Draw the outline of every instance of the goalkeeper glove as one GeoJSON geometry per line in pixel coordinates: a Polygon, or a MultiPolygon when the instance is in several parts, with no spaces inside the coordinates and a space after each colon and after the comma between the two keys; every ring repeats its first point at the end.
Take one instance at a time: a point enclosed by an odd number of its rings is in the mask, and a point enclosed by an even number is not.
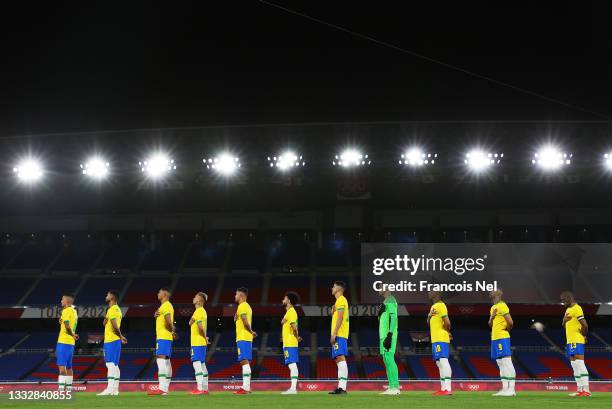
{"type": "Polygon", "coordinates": [[[383,346],[388,352],[391,348],[392,344],[392,333],[390,332],[389,331],[386,337],[383,342],[383,346]]]}

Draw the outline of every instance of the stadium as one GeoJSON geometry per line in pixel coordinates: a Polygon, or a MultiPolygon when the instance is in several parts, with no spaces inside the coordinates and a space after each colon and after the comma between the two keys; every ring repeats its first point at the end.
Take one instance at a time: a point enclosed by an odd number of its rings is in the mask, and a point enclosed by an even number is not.
{"type": "MultiPolygon", "coordinates": [[[[225,5],[189,5],[184,9],[129,5],[121,18],[114,7],[50,9],[46,13],[62,21],[79,13],[87,17],[67,27],[60,42],[50,38],[52,61],[40,62],[40,67],[63,67],[42,83],[65,84],[66,99],[47,100],[53,87],[35,91],[47,113],[38,115],[27,87],[15,87],[33,120],[17,121],[21,104],[13,104],[0,130],[0,289],[0,400],[2,407],[148,408],[187,406],[239,408],[384,407],[509,408],[605,408],[612,407],[612,200],[612,120],[601,116],[606,104],[590,109],[447,64],[353,29],[373,19],[381,32],[407,11],[377,9],[376,20],[358,4],[351,11],[356,26],[333,23],[338,4],[325,11],[280,2],[254,1],[242,16],[225,5]],[[448,101],[427,102],[430,86],[414,86],[414,106],[402,105],[404,97],[382,82],[385,75],[401,89],[405,72],[422,73],[405,61],[384,75],[367,63],[384,60],[389,51],[453,72],[452,77],[431,68],[422,74],[449,87],[448,101]],[[141,65],[148,46],[183,68],[180,75],[168,66],[152,67],[147,85],[134,78],[148,77],[141,65]],[[167,26],[185,36],[152,46],[148,43],[174,12],[180,18],[167,26]],[[250,59],[236,78],[232,60],[255,52],[268,57],[278,68],[250,59]],[[139,71],[126,83],[88,78],[106,72],[117,75],[139,71]],[[242,105],[238,89],[250,89],[259,96],[242,105]],[[322,61],[329,62],[332,81],[316,75],[322,61]],[[59,56],[76,55],[85,77],[59,56]],[[304,84],[284,91],[287,71],[304,84]],[[93,28],[111,21],[118,30],[103,35],[93,28]],[[326,98],[294,101],[296,95],[308,96],[308,87],[326,98]],[[466,76],[485,85],[465,84],[454,75],[466,76]],[[213,37],[217,33],[240,33],[242,45],[231,36],[213,37]],[[329,57],[307,54],[315,48],[329,51],[329,57]],[[331,117],[318,108],[341,106],[331,117]],[[518,116],[505,119],[493,116],[511,110],[518,116]],[[156,96],[178,105],[152,104],[156,96]],[[345,64],[369,60],[354,71],[345,64]],[[159,90],[143,97],[138,91],[149,87],[159,90]],[[273,27],[280,27],[289,37],[281,39],[273,27]],[[346,72],[363,75],[362,79],[346,78],[346,72]],[[296,75],[289,66],[305,64],[296,75]],[[250,20],[256,15],[264,28],[250,20]]],[[[17,7],[11,11],[17,25],[6,28],[13,36],[32,15],[51,32],[43,12],[17,7]]],[[[20,55],[30,49],[24,37],[13,45],[20,55]]],[[[445,13],[412,10],[426,20],[445,13]]]]}

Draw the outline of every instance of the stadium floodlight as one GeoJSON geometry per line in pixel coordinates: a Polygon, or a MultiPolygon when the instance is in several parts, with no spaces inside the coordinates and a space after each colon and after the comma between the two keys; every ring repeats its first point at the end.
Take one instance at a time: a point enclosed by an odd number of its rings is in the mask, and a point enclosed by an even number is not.
{"type": "Polygon", "coordinates": [[[358,150],[353,148],[350,148],[343,151],[340,155],[336,155],[332,162],[334,166],[339,166],[347,168],[363,166],[372,164],[367,154],[364,154],[358,150]]]}
{"type": "Polygon", "coordinates": [[[535,165],[546,171],[556,170],[563,166],[570,165],[571,163],[572,154],[570,154],[563,152],[558,148],[552,145],[548,145],[538,150],[534,155],[532,162],[535,165]]]}
{"type": "Polygon", "coordinates": [[[163,177],[168,173],[174,170],[176,170],[176,166],[174,160],[169,158],[166,154],[161,153],[157,153],[152,155],[145,160],[139,163],[142,172],[143,172],[148,176],[153,179],[159,179],[163,177]]]}
{"type": "Polygon", "coordinates": [[[82,174],[93,179],[97,180],[101,180],[107,177],[109,172],[109,162],[106,161],[98,157],[93,157],[83,164],[80,164],[80,168],[82,169],[82,174]]]}
{"type": "Polygon", "coordinates": [[[421,149],[417,147],[409,148],[405,153],[402,153],[398,164],[402,165],[414,167],[419,167],[425,165],[434,165],[437,158],[437,154],[433,153],[426,153],[421,149]]]}
{"type": "Polygon", "coordinates": [[[218,173],[225,176],[229,176],[234,174],[241,166],[239,158],[225,152],[217,156],[210,158],[204,158],[203,161],[207,168],[213,170],[218,173]]]}
{"type": "Polygon", "coordinates": [[[504,154],[502,153],[485,152],[485,151],[479,149],[475,149],[468,152],[465,156],[464,163],[468,166],[470,170],[477,172],[483,171],[491,166],[500,164],[504,154]]]}
{"type": "Polygon", "coordinates": [[[604,156],[605,165],[607,169],[612,170],[612,153],[605,153],[604,156]]]}
{"type": "Polygon", "coordinates": [[[299,155],[292,151],[286,151],[281,154],[277,156],[268,156],[267,159],[270,167],[274,167],[282,171],[287,171],[294,167],[305,166],[305,162],[306,163],[301,155],[299,155]]]}
{"type": "Polygon", "coordinates": [[[44,172],[41,163],[37,160],[33,158],[28,158],[19,162],[13,169],[13,171],[17,177],[19,181],[26,183],[34,183],[38,181],[42,178],[44,172]]]}

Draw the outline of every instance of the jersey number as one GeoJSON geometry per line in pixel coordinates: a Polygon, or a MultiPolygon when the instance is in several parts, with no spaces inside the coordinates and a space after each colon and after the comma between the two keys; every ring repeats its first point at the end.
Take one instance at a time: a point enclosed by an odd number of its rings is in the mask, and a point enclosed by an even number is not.
{"type": "Polygon", "coordinates": [[[437,353],[438,352],[441,352],[441,348],[440,345],[436,345],[435,349],[437,353]]]}

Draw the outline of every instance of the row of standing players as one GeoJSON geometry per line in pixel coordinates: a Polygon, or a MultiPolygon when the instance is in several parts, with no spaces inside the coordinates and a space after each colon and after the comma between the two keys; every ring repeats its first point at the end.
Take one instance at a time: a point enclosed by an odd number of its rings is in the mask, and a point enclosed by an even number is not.
{"type": "MultiPolygon", "coordinates": [[[[491,329],[491,357],[499,366],[502,389],[493,396],[515,396],[515,382],[516,374],[511,357],[510,332],[513,326],[513,321],[501,290],[490,292],[492,304],[488,324],[491,329]]],[[[561,301],[567,307],[562,322],[566,332],[566,351],[574,373],[578,390],[570,396],[590,396],[588,371],[584,362],[584,350],[588,326],[581,307],[577,304],[571,292],[566,291],[561,294],[561,301]]],[[[432,291],[427,294],[432,303],[427,319],[430,330],[432,354],[440,373],[440,388],[434,396],[452,395],[451,382],[452,371],[449,361],[451,334],[451,324],[447,308],[439,292],[432,291]]],[[[158,291],[159,308],[155,311],[156,333],[156,360],[158,371],[159,387],[150,391],[149,395],[167,395],[172,377],[172,342],[178,338],[174,325],[174,310],[170,300],[170,290],[163,288],[158,291]]],[[[330,337],[331,355],[337,364],[338,386],[329,394],[347,394],[348,370],[349,305],[344,295],[346,284],[337,280],[330,289],[336,300],[332,310],[331,333],[330,337]]],[[[388,386],[382,395],[399,395],[400,391],[397,365],[394,359],[398,333],[397,301],[390,292],[380,292],[383,301],[379,308],[379,348],[386,370],[388,386]]],[[[109,306],[104,321],[104,356],[108,373],[108,386],[98,395],[118,395],[120,375],[119,363],[122,345],[128,341],[121,331],[122,313],[117,303],[118,293],[110,290],[105,297],[109,306]]],[[[193,300],[195,310],[189,321],[191,346],[191,356],[197,387],[191,394],[198,395],[208,395],[208,371],[205,363],[206,351],[209,341],[207,334],[207,315],[204,306],[208,298],[207,294],[198,291],[193,300]]],[[[249,289],[241,287],[236,290],[235,301],[238,305],[235,315],[237,357],[242,369],[242,386],[233,394],[242,395],[251,393],[250,382],[251,377],[252,343],[257,334],[252,327],[252,310],[247,301],[249,289]]],[[[59,370],[58,385],[60,390],[71,390],[73,377],[72,362],[78,317],[74,304],[74,295],[64,294],[61,301],[60,331],[56,349],[56,357],[59,370]]],[[[281,323],[284,360],[290,371],[291,387],[282,394],[297,394],[298,364],[299,360],[298,345],[300,341],[297,313],[294,306],[299,304],[299,296],[294,292],[288,292],[282,301],[286,311],[281,323]]]]}

